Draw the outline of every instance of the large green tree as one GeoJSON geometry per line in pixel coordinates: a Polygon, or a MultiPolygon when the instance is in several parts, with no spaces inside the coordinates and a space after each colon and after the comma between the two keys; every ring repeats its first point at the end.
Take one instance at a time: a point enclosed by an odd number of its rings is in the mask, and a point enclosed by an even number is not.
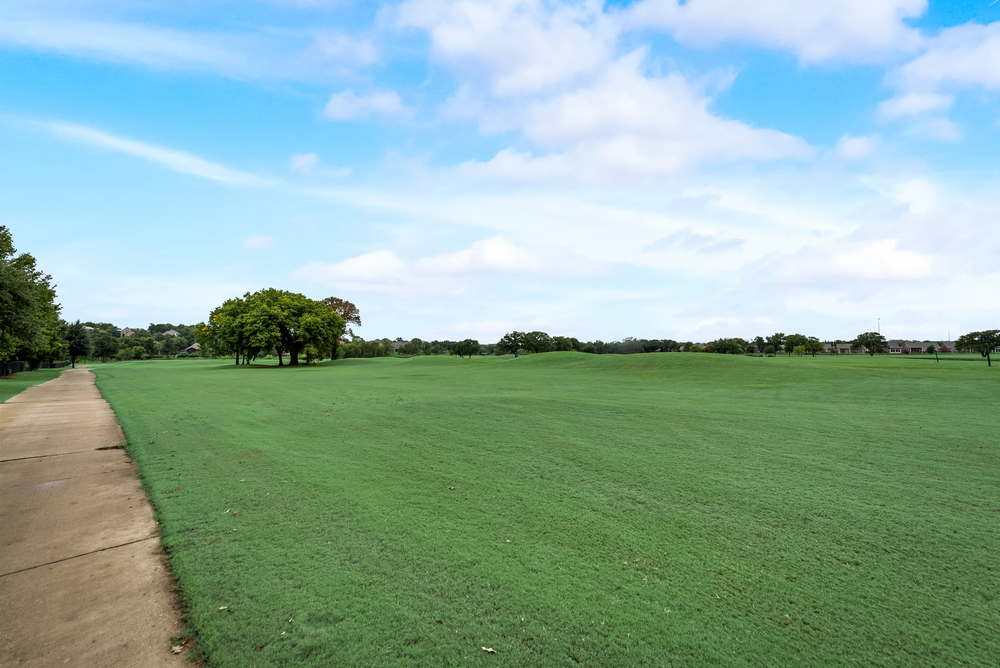
{"type": "Polygon", "coordinates": [[[853,350],[863,350],[873,356],[877,353],[883,353],[887,347],[887,341],[879,332],[867,332],[857,336],[851,343],[853,350]]]}
{"type": "Polygon", "coordinates": [[[213,311],[207,324],[201,327],[199,342],[217,354],[237,354],[237,363],[242,353],[245,361],[261,352],[275,348],[279,356],[279,366],[283,366],[282,354],[288,352],[290,366],[299,365],[299,355],[308,348],[309,357],[328,356],[335,353],[336,342],[345,330],[345,320],[325,303],[309,299],[301,294],[269,288],[252,294],[248,293],[241,299],[231,299],[213,311]]]}
{"type": "Polygon", "coordinates": [[[58,316],[60,308],[55,302],[55,287],[51,283],[51,277],[37,268],[35,259],[28,253],[17,254],[10,232],[6,226],[0,226],[0,363],[22,356],[26,359],[50,358],[60,351],[63,328],[58,316]]]}

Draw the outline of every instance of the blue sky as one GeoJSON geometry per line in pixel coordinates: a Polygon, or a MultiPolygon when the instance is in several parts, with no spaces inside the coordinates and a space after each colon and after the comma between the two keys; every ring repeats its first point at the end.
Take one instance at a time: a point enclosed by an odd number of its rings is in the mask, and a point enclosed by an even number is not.
{"type": "Polygon", "coordinates": [[[142,328],[151,322],[196,323],[227,298],[267,287],[348,299],[361,309],[364,337],[495,340],[512,329],[608,340],[629,336],[697,340],[787,332],[847,339],[877,326],[889,337],[939,338],[997,326],[996,294],[1000,294],[1000,3],[897,0],[563,2],[410,0],[384,4],[318,0],[200,1],[45,0],[0,6],[0,221],[55,280],[66,317],[142,328]]]}

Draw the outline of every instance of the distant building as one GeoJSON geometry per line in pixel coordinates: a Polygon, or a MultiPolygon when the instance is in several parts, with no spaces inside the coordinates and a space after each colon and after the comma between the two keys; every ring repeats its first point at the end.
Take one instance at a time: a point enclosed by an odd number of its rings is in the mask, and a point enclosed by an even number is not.
{"type": "Polygon", "coordinates": [[[398,350],[399,348],[409,344],[411,342],[409,341],[394,341],[390,344],[393,346],[394,350],[398,350]]]}
{"type": "Polygon", "coordinates": [[[172,330],[168,330],[163,333],[165,336],[167,335],[175,337],[180,336],[180,333],[175,330],[171,329],[172,330]]]}
{"type": "Polygon", "coordinates": [[[199,351],[200,349],[200,344],[196,342],[190,346],[188,346],[185,350],[186,353],[195,353],[199,351]]]}
{"type": "Polygon", "coordinates": [[[130,337],[134,332],[133,330],[127,327],[120,331],[120,337],[130,337]]]}

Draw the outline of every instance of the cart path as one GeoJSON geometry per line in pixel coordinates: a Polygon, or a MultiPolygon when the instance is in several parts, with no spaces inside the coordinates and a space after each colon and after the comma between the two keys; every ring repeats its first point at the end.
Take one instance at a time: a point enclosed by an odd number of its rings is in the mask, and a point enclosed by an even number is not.
{"type": "Polygon", "coordinates": [[[0,592],[4,621],[0,634],[0,666],[189,666],[184,654],[172,654],[170,640],[183,630],[180,605],[151,511],[131,461],[118,446],[125,440],[112,410],[96,388],[94,374],[86,368],[64,371],[59,378],[31,387],[0,405],[0,592]]]}

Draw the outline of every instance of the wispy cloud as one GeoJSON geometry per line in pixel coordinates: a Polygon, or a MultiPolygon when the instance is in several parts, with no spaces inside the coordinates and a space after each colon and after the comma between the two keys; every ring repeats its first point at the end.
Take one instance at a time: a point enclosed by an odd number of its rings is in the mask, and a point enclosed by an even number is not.
{"type": "Polygon", "coordinates": [[[400,258],[391,250],[370,252],[338,263],[313,262],[298,269],[293,276],[298,280],[362,292],[380,292],[396,294],[419,294],[431,288],[443,294],[465,294],[474,288],[473,282],[486,276],[509,275],[587,276],[605,274],[608,268],[606,264],[577,256],[539,254],[506,241],[500,236],[476,242],[459,251],[410,261],[400,258]]]}
{"type": "Polygon", "coordinates": [[[375,113],[389,115],[403,114],[408,113],[408,109],[403,105],[397,93],[393,92],[375,92],[367,95],[359,96],[351,90],[347,90],[340,93],[333,94],[325,107],[324,116],[336,120],[346,120],[366,117],[375,113]]]}
{"type": "Polygon", "coordinates": [[[118,136],[83,125],[63,123],[39,122],[37,124],[47,129],[60,138],[138,157],[164,166],[171,170],[236,186],[264,188],[276,185],[277,181],[254,174],[233,169],[209,161],[189,153],[173,150],[118,136]]]}
{"type": "Polygon", "coordinates": [[[136,63],[152,68],[207,71],[237,78],[287,78],[328,80],[334,74],[351,74],[359,67],[377,62],[375,46],[363,36],[350,36],[331,30],[278,29],[204,31],[181,29],[133,22],[103,15],[98,18],[86,15],[86,8],[70,3],[38,9],[37,3],[14,3],[0,9],[0,44],[104,61],[136,63]]]}
{"type": "Polygon", "coordinates": [[[275,240],[273,237],[257,233],[244,240],[244,247],[251,249],[262,250],[270,249],[274,246],[275,240]]]}

